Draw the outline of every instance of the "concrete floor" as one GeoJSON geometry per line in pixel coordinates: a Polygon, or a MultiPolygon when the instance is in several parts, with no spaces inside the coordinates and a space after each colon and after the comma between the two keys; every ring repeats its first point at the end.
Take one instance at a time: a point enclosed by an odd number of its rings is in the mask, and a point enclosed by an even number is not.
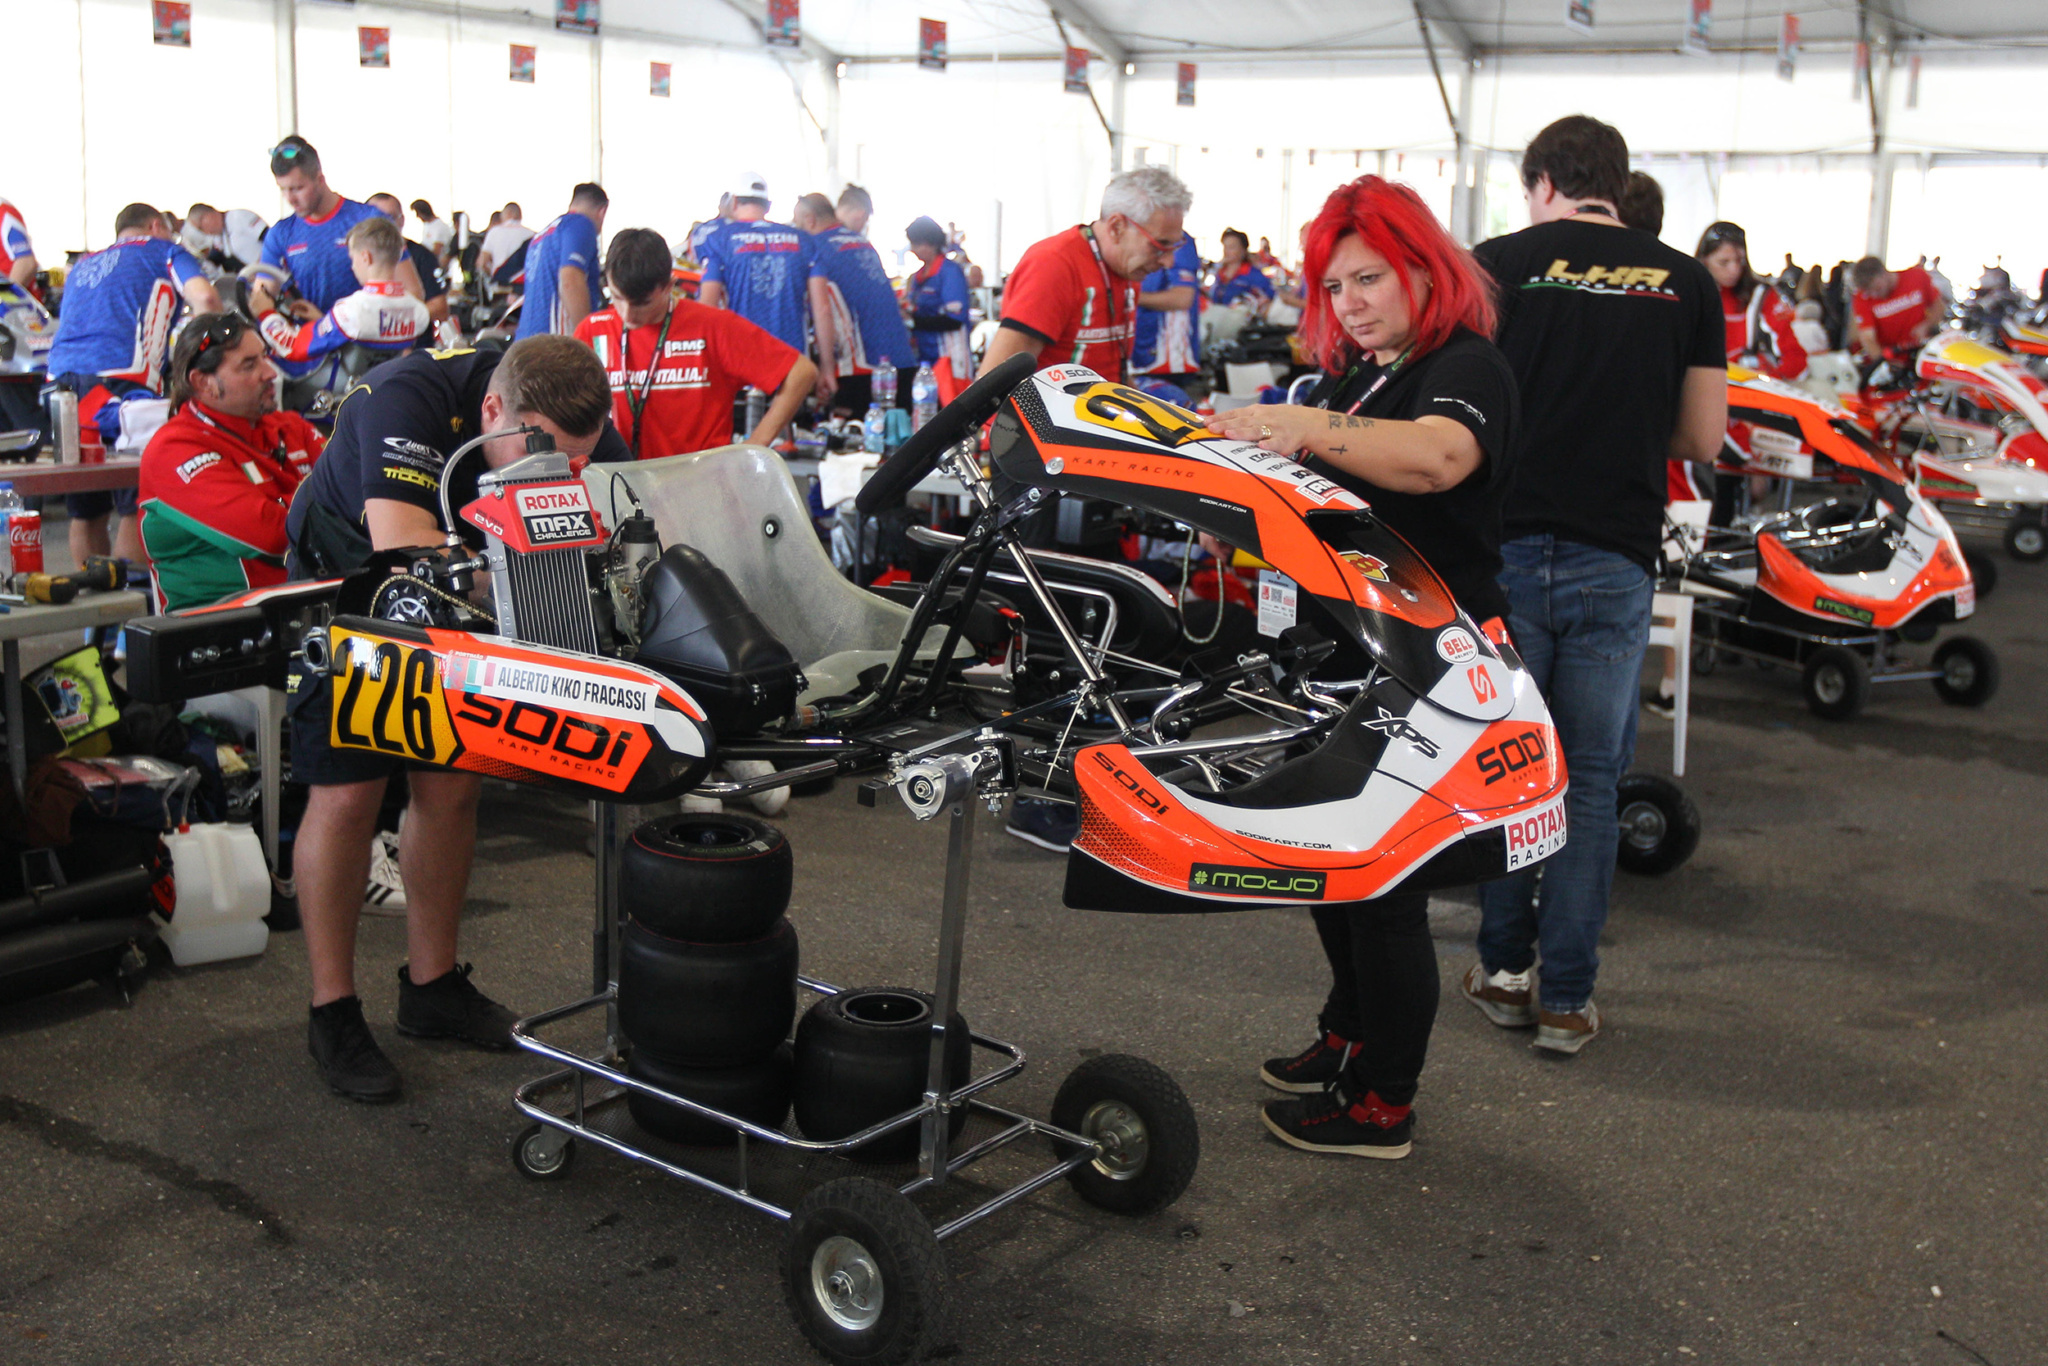
{"type": "MultiPolygon", "coordinates": [[[[1093,1210],[1061,1185],[949,1242],[950,1315],[929,1358],[982,1362],[1930,1363],[2038,1363],[2048,1331],[2048,844],[2039,832],[2048,801],[2048,569],[2010,563],[1975,628],[2002,652],[2004,691],[1981,713],[1943,707],[1924,683],[1881,689],[1865,718],[1845,726],[1811,719],[1787,674],[1726,667],[1697,690],[1689,788],[1706,818],[1698,856],[1667,879],[1619,879],[1600,992],[1608,1030],[1576,1060],[1541,1057],[1457,1000],[1476,912],[1452,898],[1436,906],[1445,994],[1412,1159],[1387,1164],[1301,1155],[1268,1139],[1256,1122],[1258,1060],[1305,1043],[1326,979],[1308,922],[1297,912],[1151,920],[1061,908],[1061,864],[982,825],[963,1008],[976,1027],[1022,1044],[1036,1065],[1004,1093],[1012,1105],[1042,1113],[1066,1070],[1097,1050],[1139,1052],[1176,1074],[1203,1123],[1202,1167],[1176,1208],[1134,1221],[1093,1210]]],[[[91,986],[0,1013],[0,1363],[786,1363],[809,1359],[780,1301],[777,1224],[587,1146],[566,1183],[529,1183],[507,1161],[512,1086],[536,1071],[528,1060],[406,1042],[389,1030],[403,925],[366,920],[362,994],[410,1088],[401,1105],[367,1108],[326,1095],[303,1053],[305,960],[293,935],[258,959],[157,975],[128,1009],[91,986]]],[[[850,985],[929,982],[944,829],[858,808],[848,784],[788,812],[806,970],[850,985]]],[[[487,991],[525,1010],[574,999],[587,986],[589,866],[577,807],[499,792],[489,798],[465,951],[487,991]]],[[[1642,767],[1667,768],[1668,728],[1645,721],[1642,767]]]]}

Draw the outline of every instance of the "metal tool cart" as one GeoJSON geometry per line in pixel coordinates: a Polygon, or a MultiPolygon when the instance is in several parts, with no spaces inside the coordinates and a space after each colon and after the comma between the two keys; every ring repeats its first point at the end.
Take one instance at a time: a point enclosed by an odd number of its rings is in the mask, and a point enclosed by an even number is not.
{"type": "MultiPolygon", "coordinates": [[[[600,802],[592,996],[523,1019],[512,1030],[516,1044],[560,1067],[516,1089],[514,1104],[534,1121],[512,1143],[514,1166],[537,1181],[566,1177],[579,1139],[788,1222],[782,1265],[785,1295],[801,1332],[833,1362],[903,1362],[920,1356],[943,1293],[939,1242],[1065,1176],[1082,1198],[1108,1211],[1142,1215],[1174,1202],[1191,1181],[1200,1152],[1196,1119],[1184,1093],[1162,1068],[1129,1055],[1104,1055],[1084,1061],[1062,1084],[1048,1122],[993,1104],[988,1093],[1025,1070],[1026,1057],[1017,1045],[970,1031],[976,1057],[988,1059],[963,1086],[948,1086],[946,1031],[959,997],[976,799],[996,809],[1017,783],[1008,739],[984,731],[941,752],[912,751],[859,792],[864,805],[893,788],[920,821],[944,814],[949,826],[927,1087],[919,1105],[842,1139],[817,1142],[760,1126],[627,1076],[618,1026],[618,808],[600,802]],[[916,1175],[898,1186],[876,1178],[876,1166],[855,1165],[786,1208],[758,1191],[757,1144],[803,1157],[846,1157],[867,1142],[916,1124],[920,1135],[916,1175]],[[1034,1134],[1051,1142],[1052,1162],[934,1225],[909,1197],[939,1193],[967,1166],[1034,1134]],[[732,1129],[731,1149],[688,1149],[642,1134],[625,1117],[625,1100],[636,1091],[732,1129]],[[589,1057],[544,1039],[549,1026],[600,1009],[606,1022],[602,1049],[589,1057]],[[952,1116],[961,1111],[994,1123],[994,1131],[953,1151],[952,1116]]],[[[731,797],[833,771],[831,760],[709,790],[731,797]]],[[[837,995],[841,987],[804,975],[799,985],[816,996],[837,995]]]]}

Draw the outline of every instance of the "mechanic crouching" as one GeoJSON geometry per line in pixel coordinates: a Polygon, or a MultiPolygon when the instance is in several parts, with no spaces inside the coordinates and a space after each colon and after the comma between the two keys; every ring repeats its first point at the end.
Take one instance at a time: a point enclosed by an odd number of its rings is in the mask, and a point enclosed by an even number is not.
{"type": "MultiPolygon", "coordinates": [[[[399,863],[407,892],[408,963],[399,969],[398,1032],[412,1037],[450,1039],[489,1050],[509,1049],[514,1012],[482,995],[457,957],[458,927],[475,848],[480,777],[330,745],[330,684],[295,667],[287,683],[294,777],[311,788],[297,838],[294,870],[311,976],[309,1048],[323,1081],[339,1095],[371,1102],[397,1099],[401,1078],[368,1029],[354,981],[355,940],[379,808],[391,774],[406,769],[411,800],[400,830],[399,863]]],[[[624,461],[631,455],[606,418],[613,402],[603,366],[586,346],[568,337],[546,335],[523,339],[505,352],[414,352],[375,368],[342,400],[325,453],[294,498],[288,523],[293,577],[323,577],[352,572],[376,551],[442,544],[438,491],[446,458],[480,434],[537,426],[569,456],[624,461]]],[[[478,466],[503,467],[525,456],[525,438],[515,434],[488,443],[455,471],[451,503],[457,510],[475,499],[478,466]]]]}

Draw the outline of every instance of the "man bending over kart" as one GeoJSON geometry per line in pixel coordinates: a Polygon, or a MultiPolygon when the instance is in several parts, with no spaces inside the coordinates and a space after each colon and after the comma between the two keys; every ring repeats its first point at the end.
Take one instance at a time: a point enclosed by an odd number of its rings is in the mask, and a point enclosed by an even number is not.
{"type": "Polygon", "coordinates": [[[1888,269],[1880,258],[1867,255],[1850,268],[1855,348],[1866,364],[1889,356],[1898,356],[1925,343],[1938,329],[1946,304],[1926,270],[1916,264],[1896,273],[1888,269]]]}
{"type": "Polygon", "coordinates": [[[316,322],[295,323],[280,311],[275,296],[260,281],[250,287],[250,304],[263,338],[278,358],[305,367],[353,344],[393,354],[410,348],[430,331],[430,311],[398,278],[400,265],[407,260],[403,236],[387,218],[378,215],[363,219],[348,230],[345,240],[350,265],[360,289],[341,298],[316,322]]]}
{"type": "MultiPolygon", "coordinates": [[[[475,774],[415,766],[386,755],[329,746],[330,684],[295,668],[288,681],[294,776],[312,789],[297,838],[294,869],[312,985],[308,1043],[322,1080],[336,1093],[361,1101],[393,1101],[401,1091],[400,1076],[367,1028],[354,980],[355,939],[378,812],[389,776],[404,769],[410,783],[410,804],[401,829],[399,861],[408,898],[408,964],[399,970],[398,1031],[414,1037],[453,1039],[479,1048],[507,1050],[514,1013],[481,994],[457,959],[458,926],[473,857],[480,780],[475,774]]],[[[631,455],[606,419],[612,401],[603,368],[587,347],[565,336],[526,338],[504,352],[413,352],[372,369],[342,400],[326,451],[294,499],[288,524],[294,578],[353,572],[376,550],[441,545],[438,489],[446,457],[475,436],[531,425],[571,456],[622,461],[631,455]]],[[[478,465],[501,467],[524,457],[524,437],[514,434],[489,442],[454,473],[452,506],[459,509],[476,498],[478,465]]],[[[481,536],[465,524],[462,531],[481,549],[481,536]]]]}

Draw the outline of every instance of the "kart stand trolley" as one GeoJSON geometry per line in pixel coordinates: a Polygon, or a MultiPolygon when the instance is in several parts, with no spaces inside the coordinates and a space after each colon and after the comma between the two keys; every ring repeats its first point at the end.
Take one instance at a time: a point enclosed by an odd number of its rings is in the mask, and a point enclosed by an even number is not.
{"type": "MultiPolygon", "coordinates": [[[[976,1065],[967,1083],[951,1088],[946,1068],[947,1025],[958,1003],[977,799],[996,809],[1017,783],[1009,739],[986,731],[953,745],[953,752],[907,754],[859,791],[863,805],[893,787],[920,821],[945,813],[949,827],[927,1085],[920,1104],[840,1140],[818,1142],[763,1127],[628,1076],[618,1026],[618,808],[597,802],[598,848],[592,996],[522,1019],[512,1028],[516,1045],[559,1066],[514,1091],[514,1105],[534,1122],[514,1139],[512,1157],[519,1172],[538,1181],[566,1177],[579,1139],[720,1195],[787,1223],[782,1269],[786,1301],[806,1338],[831,1362],[905,1362],[921,1355],[944,1293],[939,1242],[1064,1177],[1089,1202],[1112,1211],[1141,1215],[1169,1205],[1186,1189],[1198,1160],[1199,1130],[1184,1093],[1163,1070],[1139,1058],[1114,1054],[1089,1058],[1065,1080],[1048,1123],[994,1104],[987,1094],[1025,1069],[1025,1053],[1016,1045],[970,1031],[976,1065]],[[860,1163],[786,1207],[757,1190],[755,1144],[809,1158],[845,1157],[859,1146],[915,1123],[921,1135],[915,1176],[897,1185],[861,1173],[888,1169],[860,1163]],[[1052,1162],[935,1225],[909,1197],[941,1191],[963,1168],[1032,1135],[1050,1141],[1052,1162]],[[625,1121],[625,1099],[635,1090],[732,1130],[731,1148],[688,1149],[644,1135],[625,1121]],[[605,1023],[603,1047],[591,1057],[547,1041],[543,1032],[560,1021],[602,1009],[605,1023]],[[961,1110],[994,1122],[996,1131],[953,1151],[952,1117],[961,1110]]],[[[829,760],[710,789],[729,796],[829,773],[835,765],[829,760]]],[[[836,995],[842,988],[802,975],[798,985],[815,996],[836,995]]]]}

